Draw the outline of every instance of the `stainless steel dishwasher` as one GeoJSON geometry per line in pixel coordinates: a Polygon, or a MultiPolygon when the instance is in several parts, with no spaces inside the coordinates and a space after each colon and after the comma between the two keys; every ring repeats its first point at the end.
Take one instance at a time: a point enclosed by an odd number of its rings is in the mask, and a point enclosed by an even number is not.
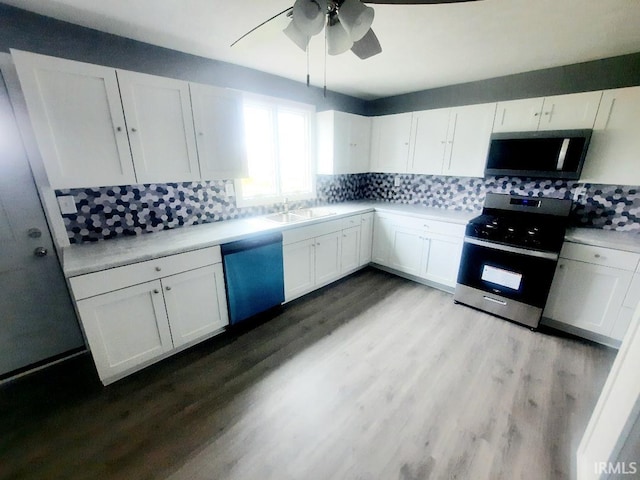
{"type": "Polygon", "coordinates": [[[274,234],[259,235],[250,238],[221,245],[229,311],[230,324],[234,325],[279,305],[284,302],[284,284],[282,234],[279,232],[274,234]]]}

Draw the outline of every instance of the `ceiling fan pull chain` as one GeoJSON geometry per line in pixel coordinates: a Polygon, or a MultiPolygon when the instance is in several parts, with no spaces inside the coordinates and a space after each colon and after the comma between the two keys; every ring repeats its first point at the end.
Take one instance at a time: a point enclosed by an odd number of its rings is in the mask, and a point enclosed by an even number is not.
{"type": "Polygon", "coordinates": [[[326,98],[327,94],[327,46],[328,48],[327,41],[327,28],[325,28],[325,33],[324,37],[325,41],[324,50],[324,73],[323,98],[326,98]]]}

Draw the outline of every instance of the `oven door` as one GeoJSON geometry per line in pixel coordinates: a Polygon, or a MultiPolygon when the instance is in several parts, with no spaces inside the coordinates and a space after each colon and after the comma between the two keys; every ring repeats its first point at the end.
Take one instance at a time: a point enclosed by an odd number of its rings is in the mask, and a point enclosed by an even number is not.
{"type": "Polygon", "coordinates": [[[543,309],[550,289],[556,266],[558,255],[553,253],[534,251],[516,247],[507,246],[473,238],[465,238],[463,253],[457,280],[458,284],[521,303],[543,309]]]}

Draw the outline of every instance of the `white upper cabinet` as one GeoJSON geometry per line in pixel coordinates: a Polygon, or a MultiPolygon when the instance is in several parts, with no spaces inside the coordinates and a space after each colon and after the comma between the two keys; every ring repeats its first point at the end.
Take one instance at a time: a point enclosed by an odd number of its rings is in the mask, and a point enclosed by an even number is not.
{"type": "Polygon", "coordinates": [[[483,177],[491,131],[496,107],[496,103],[491,103],[451,108],[448,134],[443,171],[444,175],[475,177],[483,177]]]}
{"type": "Polygon", "coordinates": [[[573,129],[589,129],[593,127],[602,94],[601,90],[581,93],[502,102],[498,103],[493,130],[495,132],[535,131],[573,129]]]}
{"type": "Polygon", "coordinates": [[[604,91],[600,107],[596,119],[593,133],[581,177],[581,182],[627,185],[640,185],[640,87],[624,88],[604,91]]]}
{"type": "Polygon", "coordinates": [[[364,173],[369,171],[370,159],[371,129],[371,119],[363,116],[337,111],[326,111],[317,113],[317,136],[318,174],[343,174],[364,173]]]}
{"type": "Polygon", "coordinates": [[[183,81],[133,72],[117,70],[117,73],[137,179],[139,183],[194,181],[200,179],[188,83],[183,81]]]}
{"type": "Polygon", "coordinates": [[[242,103],[242,93],[232,90],[205,85],[190,83],[193,118],[196,132],[197,148],[202,180],[242,178],[248,176],[247,158],[245,146],[244,131],[244,123],[242,103]]]}
{"type": "Polygon", "coordinates": [[[419,174],[424,174],[437,175],[442,174],[447,141],[447,137],[449,122],[450,108],[445,108],[414,112],[412,122],[412,137],[409,167],[409,172],[419,174]]]}
{"type": "Polygon", "coordinates": [[[372,166],[371,170],[375,172],[385,172],[390,173],[403,172],[407,172],[412,118],[412,113],[397,114],[374,117],[372,121],[372,139],[371,146],[372,166]]]}
{"type": "Polygon", "coordinates": [[[90,187],[131,184],[136,182],[115,71],[110,68],[12,50],[12,53],[43,162],[52,188],[90,187]]]}
{"type": "Polygon", "coordinates": [[[537,131],[540,120],[540,116],[545,98],[533,98],[527,99],[498,102],[493,128],[493,132],[537,131]]]}

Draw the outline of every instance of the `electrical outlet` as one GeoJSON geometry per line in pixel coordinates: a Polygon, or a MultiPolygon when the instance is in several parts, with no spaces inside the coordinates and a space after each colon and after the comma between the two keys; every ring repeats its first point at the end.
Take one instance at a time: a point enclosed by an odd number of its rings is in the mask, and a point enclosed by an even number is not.
{"type": "Polygon", "coordinates": [[[582,185],[580,185],[575,188],[573,196],[573,201],[577,201],[581,198],[579,197],[583,197],[586,191],[586,187],[582,185]]]}
{"type": "Polygon", "coordinates": [[[399,187],[401,184],[401,180],[400,176],[395,176],[394,179],[394,187],[399,187]]]}
{"type": "Polygon", "coordinates": [[[72,214],[76,214],[77,210],[74,197],[71,195],[67,195],[65,196],[61,196],[57,197],[58,204],[62,215],[72,214]]]}
{"type": "Polygon", "coordinates": [[[231,182],[227,182],[225,185],[225,192],[228,197],[231,197],[235,195],[234,184],[231,182]]]}

